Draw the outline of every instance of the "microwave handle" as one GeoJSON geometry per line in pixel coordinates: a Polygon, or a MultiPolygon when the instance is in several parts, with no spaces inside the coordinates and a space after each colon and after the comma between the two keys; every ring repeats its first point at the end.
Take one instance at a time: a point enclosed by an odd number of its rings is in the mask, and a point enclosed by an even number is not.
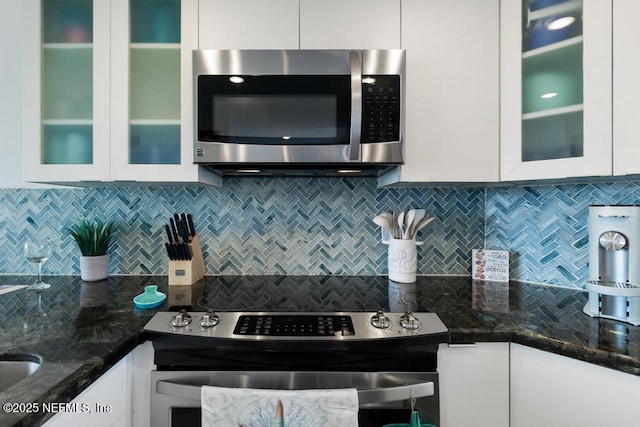
{"type": "Polygon", "coordinates": [[[356,50],[350,50],[349,54],[351,85],[351,125],[349,146],[348,151],[349,160],[359,160],[360,156],[361,131],[362,109],[362,61],[361,52],[356,50]]]}

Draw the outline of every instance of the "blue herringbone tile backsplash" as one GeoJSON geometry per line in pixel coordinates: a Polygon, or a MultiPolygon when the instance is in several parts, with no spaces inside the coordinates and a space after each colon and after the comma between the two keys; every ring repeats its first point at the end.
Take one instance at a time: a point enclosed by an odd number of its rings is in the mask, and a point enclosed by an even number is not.
{"type": "Polygon", "coordinates": [[[26,239],[47,237],[54,241],[55,252],[44,268],[44,274],[79,274],[79,251],[64,231],[73,221],[86,217],[117,220],[117,227],[110,268],[111,274],[167,274],[167,258],[164,248],[165,236],[164,225],[172,213],[192,212],[199,233],[208,274],[310,274],[374,275],[386,273],[386,247],[379,242],[379,230],[371,220],[376,213],[396,208],[423,207],[437,219],[421,233],[427,243],[419,248],[419,274],[467,274],[469,252],[484,244],[485,193],[483,189],[378,189],[376,179],[348,178],[244,178],[226,180],[222,189],[194,188],[60,189],[33,190],[23,189],[0,190],[1,210],[0,215],[0,274],[35,274],[35,267],[23,260],[20,247],[26,239]]]}
{"type": "Polygon", "coordinates": [[[510,250],[510,276],[518,280],[581,288],[588,275],[588,232],[587,228],[588,208],[590,204],[640,204],[640,183],[632,182],[526,187],[493,188],[487,190],[486,219],[486,248],[510,250]]]}
{"type": "Polygon", "coordinates": [[[472,248],[508,249],[511,253],[511,277],[518,280],[565,286],[580,286],[587,277],[587,214],[589,204],[640,204],[640,182],[520,187],[474,188],[414,188],[378,189],[375,179],[349,178],[244,178],[226,180],[222,189],[196,188],[60,189],[40,190],[20,189],[0,190],[1,209],[0,214],[0,274],[35,274],[35,268],[21,257],[21,244],[29,238],[48,237],[55,242],[55,253],[44,267],[45,274],[79,274],[78,250],[63,230],[75,220],[86,217],[114,218],[118,224],[111,264],[111,274],[167,274],[167,259],[163,247],[165,236],[163,225],[174,212],[192,212],[201,238],[208,274],[251,274],[367,275],[386,274],[386,247],[379,242],[379,230],[370,220],[375,214],[395,208],[424,207],[437,219],[421,233],[426,245],[419,247],[419,274],[469,274],[469,257],[472,248]]]}

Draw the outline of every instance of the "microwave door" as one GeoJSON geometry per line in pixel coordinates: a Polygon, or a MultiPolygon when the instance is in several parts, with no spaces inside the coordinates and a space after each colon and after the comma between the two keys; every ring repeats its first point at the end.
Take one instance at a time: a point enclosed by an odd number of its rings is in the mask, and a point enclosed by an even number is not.
{"type": "MultiPolygon", "coordinates": [[[[248,145],[303,146],[349,145],[352,138],[350,134],[353,119],[350,75],[249,76],[207,75],[199,76],[198,93],[198,120],[197,129],[199,141],[248,145]],[[232,83],[233,79],[242,83],[232,83]]],[[[356,138],[359,145],[360,126],[357,126],[356,138]]]]}

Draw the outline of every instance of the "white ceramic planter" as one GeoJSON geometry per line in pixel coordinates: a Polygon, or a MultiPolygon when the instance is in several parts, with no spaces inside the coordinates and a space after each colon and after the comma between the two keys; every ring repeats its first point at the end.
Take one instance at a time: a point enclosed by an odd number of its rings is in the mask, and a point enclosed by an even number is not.
{"type": "Polygon", "coordinates": [[[81,280],[89,282],[102,280],[107,278],[109,274],[109,255],[108,255],[86,257],[81,255],[80,260],[80,266],[81,280]]]}

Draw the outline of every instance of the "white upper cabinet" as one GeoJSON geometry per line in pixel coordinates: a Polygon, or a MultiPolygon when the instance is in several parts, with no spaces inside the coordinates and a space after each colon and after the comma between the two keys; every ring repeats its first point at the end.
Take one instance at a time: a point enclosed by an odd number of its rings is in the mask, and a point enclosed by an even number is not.
{"type": "Polygon", "coordinates": [[[193,119],[192,50],[197,49],[198,31],[195,23],[198,19],[198,0],[111,0],[112,43],[111,48],[111,175],[113,181],[130,182],[200,182],[219,185],[219,178],[205,169],[193,164],[193,119]]]}
{"type": "Polygon", "coordinates": [[[25,67],[26,77],[24,106],[23,180],[31,181],[86,185],[120,182],[135,183],[201,183],[220,185],[220,178],[206,169],[193,164],[193,142],[191,68],[191,50],[197,48],[197,0],[26,0],[25,5],[25,67]]]}
{"type": "Polygon", "coordinates": [[[321,0],[199,0],[199,49],[380,49],[400,47],[400,0],[321,0]]]}
{"type": "Polygon", "coordinates": [[[387,49],[400,48],[400,0],[300,0],[300,48],[305,49],[387,49]]]}
{"type": "Polygon", "coordinates": [[[611,26],[612,6],[610,0],[539,0],[529,1],[503,0],[501,4],[501,180],[506,181],[608,175],[612,174],[612,81],[611,58],[612,30],[611,26]]]}
{"type": "Polygon", "coordinates": [[[299,0],[199,0],[198,26],[199,30],[199,49],[299,49],[299,0]]]}
{"type": "Polygon", "coordinates": [[[614,146],[613,175],[640,174],[640,123],[637,112],[637,104],[640,97],[640,85],[637,80],[640,75],[640,52],[637,45],[640,38],[640,29],[635,18],[640,15],[640,3],[636,0],[616,0],[613,5],[613,24],[614,28],[613,47],[613,132],[614,146]]]}
{"type": "Polygon", "coordinates": [[[378,184],[385,185],[401,182],[489,182],[498,180],[499,160],[499,0],[402,0],[402,48],[406,49],[407,62],[405,148],[405,164],[380,178],[378,184]]]}
{"type": "Polygon", "coordinates": [[[110,28],[108,19],[93,19],[98,16],[109,16],[110,5],[108,0],[96,0],[92,1],[74,0],[62,2],[35,0],[24,0],[24,10],[23,123],[23,180],[37,182],[107,181],[109,177],[110,152],[109,95],[109,64],[110,28]]]}

